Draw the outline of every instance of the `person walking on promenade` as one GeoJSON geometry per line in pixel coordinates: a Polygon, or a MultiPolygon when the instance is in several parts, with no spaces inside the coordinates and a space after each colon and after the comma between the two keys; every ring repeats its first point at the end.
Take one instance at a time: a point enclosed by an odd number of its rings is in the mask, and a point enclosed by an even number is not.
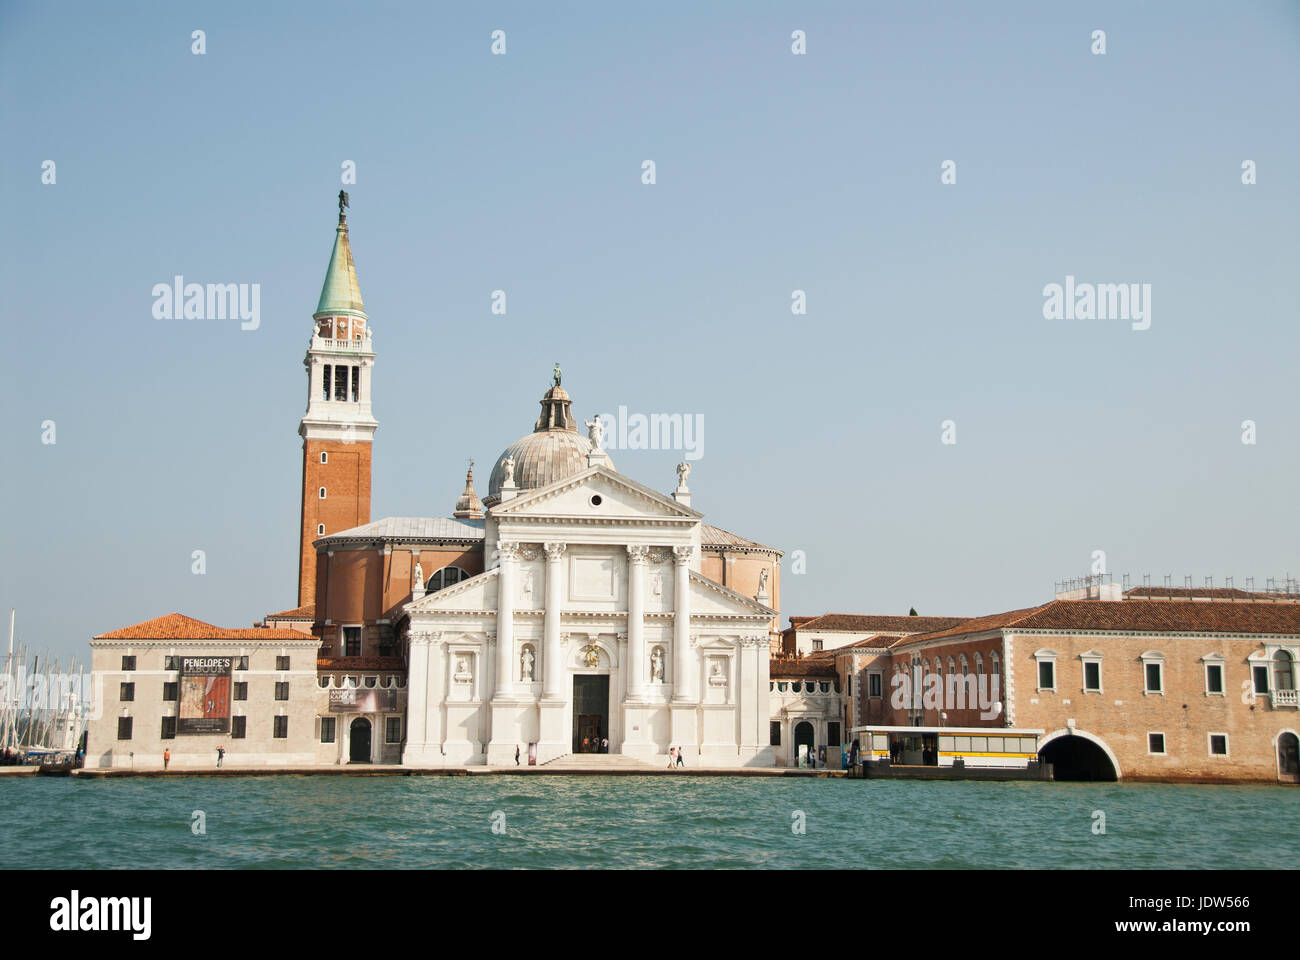
{"type": "Polygon", "coordinates": [[[164,770],[167,770],[169,764],[170,758],[170,750],[168,747],[164,752],[163,758],[164,766],[164,770]]]}
{"type": "Polygon", "coordinates": [[[676,767],[684,767],[684,760],[683,751],[680,745],[677,749],[676,758],[676,767]]]}
{"type": "Polygon", "coordinates": [[[224,756],[225,751],[224,746],[218,746],[217,751],[217,767],[219,770],[222,766],[222,763],[224,756]]]}
{"type": "Polygon", "coordinates": [[[668,756],[668,760],[667,769],[674,769],[675,752],[675,748],[671,747],[670,748],[668,756]]]}
{"type": "Polygon", "coordinates": [[[517,743],[515,755],[515,760],[516,766],[520,766],[520,757],[521,753],[520,751],[520,747],[517,743]]]}

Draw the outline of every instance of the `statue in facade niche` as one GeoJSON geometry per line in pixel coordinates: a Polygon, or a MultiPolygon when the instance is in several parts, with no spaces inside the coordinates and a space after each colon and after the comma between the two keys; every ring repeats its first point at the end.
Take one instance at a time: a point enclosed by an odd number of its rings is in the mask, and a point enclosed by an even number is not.
{"type": "Polygon", "coordinates": [[[457,669],[454,675],[454,679],[458,682],[468,682],[473,679],[472,672],[469,666],[468,657],[462,656],[457,659],[457,669]]]}
{"type": "Polygon", "coordinates": [[[533,668],[535,660],[530,647],[525,646],[521,655],[521,680],[524,682],[533,682],[533,668]]]}
{"type": "Polygon", "coordinates": [[[661,575],[656,572],[651,576],[651,593],[655,596],[662,596],[662,591],[663,579],[661,575]]]}
{"type": "Polygon", "coordinates": [[[589,433],[589,438],[593,446],[598,449],[603,449],[603,444],[604,424],[599,414],[594,421],[584,421],[585,426],[587,426],[589,433]]]}
{"type": "Polygon", "coordinates": [[[651,681],[662,683],[664,678],[664,658],[661,648],[656,647],[653,652],[651,658],[651,681]]]}

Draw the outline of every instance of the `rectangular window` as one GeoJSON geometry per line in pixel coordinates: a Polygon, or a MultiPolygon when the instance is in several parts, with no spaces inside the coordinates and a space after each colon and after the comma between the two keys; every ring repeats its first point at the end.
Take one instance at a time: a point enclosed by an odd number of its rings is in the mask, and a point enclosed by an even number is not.
{"type": "Polygon", "coordinates": [[[351,398],[352,402],[359,402],[359,367],[353,365],[352,369],[351,388],[351,398]]]}
{"type": "Polygon", "coordinates": [[[342,627],[344,646],[344,655],[350,657],[356,657],[361,656],[361,627],[342,627]]]}
{"type": "Polygon", "coordinates": [[[1209,753],[1213,756],[1228,756],[1228,738],[1226,734],[1217,734],[1211,733],[1209,736],[1209,753]]]}
{"type": "Polygon", "coordinates": [[[167,655],[164,659],[164,670],[179,670],[180,666],[180,658],[172,655],[167,655]]]}
{"type": "Polygon", "coordinates": [[[136,668],[136,656],[132,655],[122,655],[122,671],[134,671],[136,668]]]}
{"type": "Polygon", "coordinates": [[[1206,691],[1210,694],[1224,694],[1223,666],[1220,664],[1212,663],[1206,665],[1206,691]]]}
{"type": "Polygon", "coordinates": [[[323,368],[322,391],[322,400],[328,401],[330,397],[332,370],[331,365],[326,364],[323,368]]]}
{"type": "Polygon", "coordinates": [[[320,723],[320,743],[335,743],[335,730],[336,718],[330,717],[322,717],[320,723]]]}
{"type": "Polygon", "coordinates": [[[249,668],[249,659],[247,655],[234,658],[233,669],[247,671],[249,668]]]}
{"type": "Polygon", "coordinates": [[[275,682],[275,699],[278,701],[287,701],[289,698],[289,682],[275,682]]]}
{"type": "Polygon", "coordinates": [[[290,669],[290,656],[276,656],[276,671],[286,671],[290,669]]]}
{"type": "Polygon", "coordinates": [[[813,639],[812,642],[812,651],[823,651],[823,640],[819,639],[813,639]]]}
{"type": "Polygon", "coordinates": [[[118,725],[117,738],[119,741],[132,739],[132,731],[133,717],[118,717],[118,725]]]}
{"type": "Polygon", "coordinates": [[[274,722],[273,731],[273,737],[277,739],[282,739],[287,738],[288,722],[288,717],[284,715],[278,715],[273,718],[274,722]]]}
{"type": "Polygon", "coordinates": [[[164,682],[163,687],[163,701],[178,701],[179,697],[179,682],[164,682]]]}
{"type": "Polygon", "coordinates": [[[841,745],[840,736],[840,723],[837,721],[827,723],[827,746],[837,747],[841,745]]]}
{"type": "Polygon", "coordinates": [[[1038,685],[1040,690],[1054,690],[1055,685],[1054,676],[1054,662],[1049,660],[1039,661],[1038,668],[1039,683],[1038,685]]]}
{"type": "Polygon", "coordinates": [[[231,735],[232,739],[241,739],[246,738],[246,726],[247,716],[240,715],[231,718],[231,735]]]}
{"type": "Polygon", "coordinates": [[[233,683],[233,699],[237,701],[246,701],[248,698],[248,685],[247,680],[233,683]]]}
{"type": "Polygon", "coordinates": [[[134,699],[135,685],[133,682],[124,682],[120,684],[120,696],[119,698],[121,702],[132,702],[134,699]]]}
{"type": "Polygon", "coordinates": [[[1254,691],[1257,695],[1265,695],[1269,692],[1268,673],[1267,666],[1257,665],[1252,668],[1253,683],[1254,691]]]}
{"type": "Polygon", "coordinates": [[[394,716],[386,718],[386,742],[392,744],[401,742],[401,718],[394,716]]]}
{"type": "Polygon", "coordinates": [[[781,725],[780,721],[770,721],[769,725],[770,735],[770,746],[781,746],[781,725]]]}
{"type": "Polygon", "coordinates": [[[161,739],[174,739],[176,735],[176,717],[161,717],[161,739]]]}
{"type": "Polygon", "coordinates": [[[1088,692],[1101,692],[1101,664],[1097,661],[1088,661],[1084,663],[1084,690],[1088,692]]]}
{"type": "Polygon", "coordinates": [[[868,676],[868,695],[872,698],[882,698],[882,675],[879,673],[870,673],[868,676]]]}
{"type": "Polygon", "coordinates": [[[1165,738],[1163,733],[1148,733],[1148,754],[1162,755],[1165,754],[1165,738]]]}
{"type": "Polygon", "coordinates": [[[1157,662],[1149,662],[1145,664],[1145,691],[1149,693],[1157,693],[1162,692],[1163,688],[1162,683],[1162,665],[1157,662]]]}

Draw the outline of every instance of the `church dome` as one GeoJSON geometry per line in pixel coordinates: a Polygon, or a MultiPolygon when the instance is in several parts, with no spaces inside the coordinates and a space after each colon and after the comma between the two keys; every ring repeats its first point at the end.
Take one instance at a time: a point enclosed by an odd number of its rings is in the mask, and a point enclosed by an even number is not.
{"type": "MultiPolygon", "coordinates": [[[[541,413],[534,425],[534,431],[509,446],[498,456],[490,476],[487,505],[498,503],[505,478],[504,461],[511,457],[514,462],[514,479],[517,490],[521,492],[542,487],[564,478],[575,475],[587,469],[587,458],[593,445],[587,436],[579,432],[571,408],[572,401],[568,393],[557,382],[541,399],[541,413]]],[[[606,465],[613,469],[613,463],[606,456],[606,465]]]]}

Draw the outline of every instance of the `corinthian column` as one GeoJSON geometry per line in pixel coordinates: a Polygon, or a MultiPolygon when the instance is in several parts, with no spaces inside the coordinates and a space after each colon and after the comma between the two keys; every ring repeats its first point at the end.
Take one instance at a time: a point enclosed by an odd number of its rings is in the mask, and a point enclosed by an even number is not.
{"type": "Polygon", "coordinates": [[[513,608],[518,550],[518,543],[498,541],[500,570],[498,580],[497,638],[495,698],[508,697],[512,688],[511,681],[513,669],[513,608]]]}
{"type": "Polygon", "coordinates": [[[674,547],[674,631],[673,638],[674,660],[674,699],[680,701],[694,699],[694,670],[691,661],[690,642],[690,602],[689,563],[695,548],[690,545],[674,547]]]}
{"type": "Polygon", "coordinates": [[[544,544],[546,561],[545,568],[545,602],[543,671],[544,675],[543,696],[547,699],[560,698],[562,691],[562,659],[560,647],[560,637],[563,596],[563,560],[567,544],[560,542],[549,542],[544,544]]]}
{"type": "Polygon", "coordinates": [[[643,693],[645,678],[645,653],[643,617],[644,613],[644,590],[645,570],[649,547],[642,545],[628,545],[628,622],[627,626],[628,642],[628,698],[632,700],[640,699],[643,693]]]}

